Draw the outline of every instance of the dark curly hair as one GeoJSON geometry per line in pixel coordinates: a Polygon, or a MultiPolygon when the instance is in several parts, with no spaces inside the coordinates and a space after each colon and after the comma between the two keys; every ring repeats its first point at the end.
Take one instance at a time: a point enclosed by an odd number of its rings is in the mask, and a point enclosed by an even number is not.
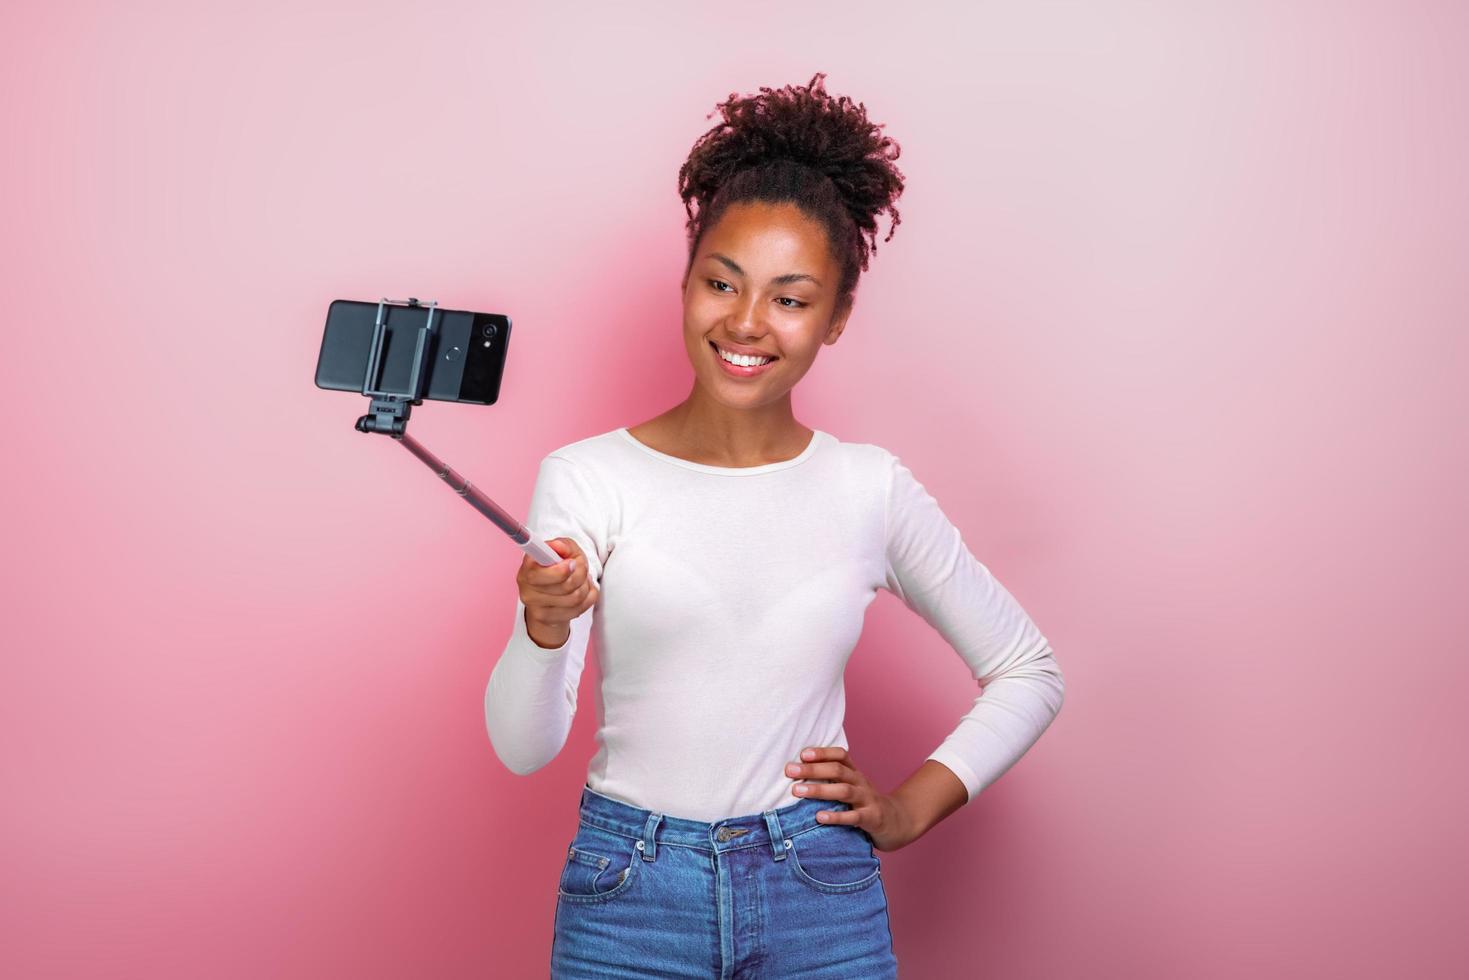
{"type": "Polygon", "coordinates": [[[733,94],[716,108],[724,119],[697,139],[678,175],[679,191],[688,215],[689,271],[704,231],[715,224],[729,206],[741,202],[792,203],[826,228],[829,245],[841,268],[836,310],[850,306],[860,271],[867,270],[869,250],[876,252],[877,216],[885,210],[892,213],[888,241],[901,220],[894,203],[903,190],[903,175],[892,162],[899,157],[900,145],[880,132],[884,125],[868,122],[864,104],[828,95],[823,88],[824,72],[817,72],[806,87],[760,88],[758,96],[733,94]]]}

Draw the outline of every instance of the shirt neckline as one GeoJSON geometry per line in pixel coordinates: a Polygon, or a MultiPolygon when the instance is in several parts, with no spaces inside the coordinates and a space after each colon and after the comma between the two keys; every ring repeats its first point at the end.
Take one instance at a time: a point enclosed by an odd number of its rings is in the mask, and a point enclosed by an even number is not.
{"type": "Polygon", "coordinates": [[[642,442],[632,435],[627,427],[619,427],[615,431],[621,438],[650,456],[693,471],[718,475],[737,476],[755,475],[781,470],[800,464],[810,457],[828,436],[823,430],[814,429],[806,447],[796,456],[789,459],[750,467],[730,467],[699,463],[661,452],[642,442]]]}

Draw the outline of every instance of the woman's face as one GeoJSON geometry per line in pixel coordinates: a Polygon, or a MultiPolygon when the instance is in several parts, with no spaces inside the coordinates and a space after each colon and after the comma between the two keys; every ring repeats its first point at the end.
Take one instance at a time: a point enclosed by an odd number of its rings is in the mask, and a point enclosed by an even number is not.
{"type": "Polygon", "coordinates": [[[699,386],[720,402],[735,408],[751,408],[783,399],[811,366],[822,344],[834,343],[843,329],[849,309],[834,319],[840,268],[831,255],[823,227],[792,206],[751,203],[731,206],[714,226],[705,231],[683,287],[685,343],[699,386]],[[715,351],[716,346],[775,358],[757,369],[729,368],[715,351]]]}

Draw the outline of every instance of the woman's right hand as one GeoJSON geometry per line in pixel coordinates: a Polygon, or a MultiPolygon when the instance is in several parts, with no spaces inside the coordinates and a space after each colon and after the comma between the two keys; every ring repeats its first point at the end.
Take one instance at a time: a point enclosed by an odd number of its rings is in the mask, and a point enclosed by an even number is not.
{"type": "Polygon", "coordinates": [[[589,565],[584,553],[573,539],[563,537],[546,540],[546,545],[568,561],[545,567],[528,555],[524,555],[516,579],[521,601],[525,604],[525,623],[531,639],[543,648],[553,649],[564,645],[570,634],[570,622],[596,603],[600,591],[590,580],[589,565]]]}

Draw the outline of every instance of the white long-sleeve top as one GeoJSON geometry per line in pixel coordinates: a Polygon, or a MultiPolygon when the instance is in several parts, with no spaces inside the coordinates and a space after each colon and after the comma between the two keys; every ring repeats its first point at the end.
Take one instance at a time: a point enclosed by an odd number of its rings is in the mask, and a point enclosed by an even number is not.
{"type": "Polygon", "coordinates": [[[543,649],[528,636],[524,603],[517,597],[511,636],[487,683],[485,706],[488,735],[501,762],[518,775],[537,771],[559,753],[570,731],[589,644],[599,653],[602,679],[597,695],[597,746],[585,782],[598,793],[668,815],[709,822],[795,803],[784,768],[805,746],[846,745],[844,671],[877,590],[886,588],[936,629],[967,664],[983,693],[929,757],[951,769],[973,797],[1012,766],[1040,736],[1061,709],[1064,679],[1048,642],[1015,599],[970,551],[939,505],[897,456],[874,444],[846,443],[819,429],[798,457],[755,467],[714,467],[658,452],[622,427],[558,448],[541,460],[526,523],[542,540],[568,536],[581,546],[600,594],[595,605],[573,620],[563,646],[543,649]]]}

